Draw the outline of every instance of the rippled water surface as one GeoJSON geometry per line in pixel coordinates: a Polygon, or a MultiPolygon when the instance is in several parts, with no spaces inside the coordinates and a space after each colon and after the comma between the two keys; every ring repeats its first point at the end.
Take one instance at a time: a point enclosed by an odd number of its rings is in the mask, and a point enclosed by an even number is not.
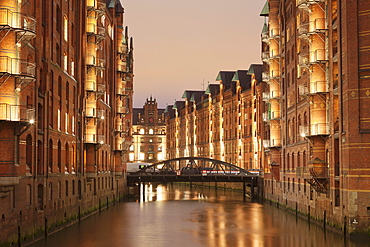
{"type": "Polygon", "coordinates": [[[308,247],[333,246],[337,247],[370,246],[370,243],[362,242],[356,243],[344,238],[339,234],[324,230],[318,226],[287,212],[269,205],[242,201],[242,193],[195,187],[190,187],[183,185],[150,185],[145,186],[145,195],[140,198],[140,202],[127,202],[116,205],[77,224],[36,243],[30,246],[46,246],[59,247],[63,246],[102,247],[122,246],[133,247],[160,247],[164,246],[189,247],[201,247],[205,246],[226,247],[241,246],[255,247],[259,246],[276,247],[297,247],[301,246],[308,247]]]}

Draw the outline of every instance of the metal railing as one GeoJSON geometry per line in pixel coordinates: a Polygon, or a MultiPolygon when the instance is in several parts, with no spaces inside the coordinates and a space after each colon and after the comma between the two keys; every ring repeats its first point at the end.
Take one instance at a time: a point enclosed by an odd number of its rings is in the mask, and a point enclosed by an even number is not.
{"type": "Polygon", "coordinates": [[[86,133],[85,136],[85,143],[91,143],[100,144],[104,144],[105,142],[105,136],[103,135],[94,134],[86,133]]]}
{"type": "Polygon", "coordinates": [[[36,65],[33,63],[31,63],[26,60],[16,58],[12,58],[7,56],[0,56],[0,73],[6,73],[8,74],[22,76],[35,77],[36,65]]]}
{"type": "Polygon", "coordinates": [[[0,103],[0,120],[13,121],[21,121],[30,122],[31,120],[35,120],[35,108],[31,108],[26,106],[18,105],[12,105],[4,103],[0,103]]]}
{"type": "Polygon", "coordinates": [[[305,136],[325,135],[329,134],[329,127],[328,123],[314,123],[316,124],[304,125],[299,126],[300,135],[304,137],[305,136]]]}
{"type": "Polygon", "coordinates": [[[105,67],[105,60],[103,59],[98,58],[94,55],[89,55],[89,53],[86,57],[86,64],[90,66],[101,67],[105,67]]]}
{"type": "Polygon", "coordinates": [[[5,8],[0,8],[0,26],[7,26],[15,29],[19,29],[32,32],[35,33],[36,31],[36,19],[33,17],[17,12],[13,12],[12,10],[5,8]]]}

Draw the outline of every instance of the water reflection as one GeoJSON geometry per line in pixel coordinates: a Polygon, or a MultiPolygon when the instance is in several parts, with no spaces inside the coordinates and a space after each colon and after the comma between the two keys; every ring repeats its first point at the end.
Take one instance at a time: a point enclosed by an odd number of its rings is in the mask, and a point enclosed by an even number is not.
{"type": "Polygon", "coordinates": [[[136,247],[147,246],[154,247],[158,246],[195,247],[211,246],[218,247],[255,247],[264,246],[268,247],[311,246],[370,246],[366,243],[358,244],[343,239],[341,235],[323,231],[323,229],[300,218],[269,205],[262,205],[257,203],[243,202],[241,193],[226,191],[216,191],[209,188],[191,187],[175,184],[166,186],[162,185],[148,184],[141,188],[143,193],[139,202],[122,203],[87,219],[79,224],[51,236],[46,241],[42,241],[32,246],[51,246],[55,247],[64,246],[123,246],[136,247]]]}

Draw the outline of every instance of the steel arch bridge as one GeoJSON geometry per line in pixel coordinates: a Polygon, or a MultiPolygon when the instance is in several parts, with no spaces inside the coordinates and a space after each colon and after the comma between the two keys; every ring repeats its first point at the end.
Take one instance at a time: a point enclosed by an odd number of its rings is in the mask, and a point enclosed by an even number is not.
{"type": "Polygon", "coordinates": [[[136,172],[127,174],[127,182],[130,184],[141,182],[245,182],[253,186],[256,182],[259,175],[239,167],[223,161],[202,157],[180,157],[158,162],[143,168],[136,172]]]}

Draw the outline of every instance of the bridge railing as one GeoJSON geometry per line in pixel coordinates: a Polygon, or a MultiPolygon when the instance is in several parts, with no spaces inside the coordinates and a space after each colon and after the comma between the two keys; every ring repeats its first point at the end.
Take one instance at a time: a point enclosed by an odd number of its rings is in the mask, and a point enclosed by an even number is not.
{"type": "Polygon", "coordinates": [[[200,157],[180,157],[182,158],[177,158],[159,162],[143,168],[136,172],[136,174],[149,175],[201,175],[203,176],[230,175],[254,176],[259,175],[255,172],[251,172],[242,168],[223,161],[208,158],[200,157]]]}

